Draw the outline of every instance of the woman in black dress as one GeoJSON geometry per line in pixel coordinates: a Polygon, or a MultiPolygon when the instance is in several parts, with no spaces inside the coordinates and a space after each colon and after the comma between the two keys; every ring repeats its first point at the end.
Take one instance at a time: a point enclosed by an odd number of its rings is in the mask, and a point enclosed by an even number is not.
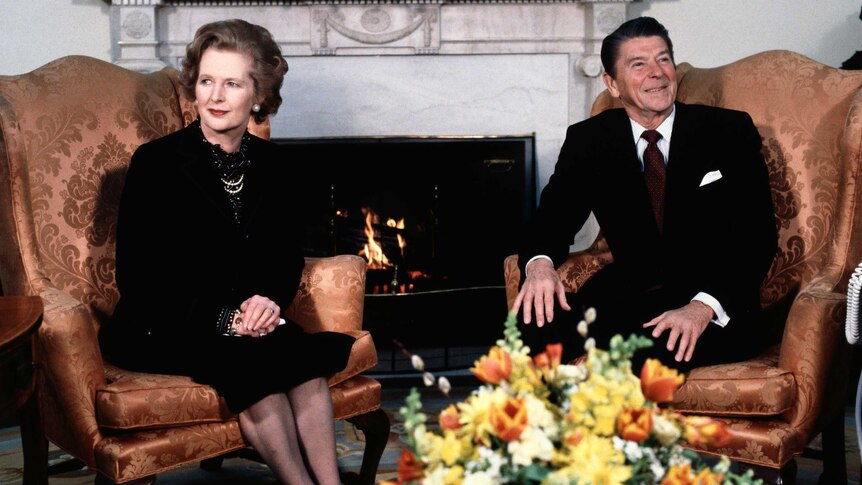
{"type": "Polygon", "coordinates": [[[109,360],[130,370],[188,375],[215,388],[238,417],[243,436],[257,450],[282,482],[338,484],[332,404],[325,376],[345,367],[354,338],[337,332],[307,334],[291,321],[281,325],[281,313],[295,297],[304,263],[294,228],[302,210],[300,164],[276,145],[248,134],[246,127],[251,115],[260,121],[275,113],[282,101],[279,91],[288,64],[267,30],[239,19],[203,25],[187,48],[181,76],[183,87],[196,103],[199,118],[186,128],[139,147],[132,157],[120,205],[117,234],[116,277],[121,296],[104,340],[109,360]]]}

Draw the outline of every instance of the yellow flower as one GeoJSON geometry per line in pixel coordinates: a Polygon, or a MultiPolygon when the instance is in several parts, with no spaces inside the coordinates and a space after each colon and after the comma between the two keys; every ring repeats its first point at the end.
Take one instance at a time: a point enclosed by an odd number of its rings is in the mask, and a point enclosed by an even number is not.
{"type": "Polygon", "coordinates": [[[461,453],[461,443],[456,437],[454,433],[450,431],[445,433],[440,454],[442,460],[447,466],[451,466],[455,464],[461,453]]]}
{"type": "Polygon", "coordinates": [[[462,483],[464,476],[464,471],[463,467],[456,465],[447,470],[443,477],[443,485],[459,485],[462,483]]]}
{"type": "Polygon", "coordinates": [[[471,372],[484,383],[496,385],[503,381],[508,379],[512,370],[512,359],[508,352],[496,346],[491,348],[488,355],[483,355],[479,360],[475,362],[471,372]]]}
{"type": "Polygon", "coordinates": [[[587,435],[572,451],[573,459],[571,468],[580,483],[589,483],[593,485],[611,485],[622,484],[631,478],[631,468],[625,465],[625,459],[622,452],[614,448],[612,442],[608,439],[593,435],[587,435]]]}
{"type": "Polygon", "coordinates": [[[595,405],[593,409],[593,413],[595,417],[596,423],[593,430],[596,434],[603,436],[612,436],[615,430],[616,418],[619,412],[619,408],[615,406],[605,405],[595,405]]]}
{"type": "Polygon", "coordinates": [[[481,387],[476,394],[472,395],[465,401],[457,405],[461,415],[460,421],[464,427],[459,431],[465,435],[471,435],[478,442],[486,446],[490,446],[490,435],[494,432],[490,422],[490,410],[496,400],[505,398],[505,394],[501,390],[497,389],[492,391],[481,387]]]}
{"type": "Polygon", "coordinates": [[[647,359],[642,368],[640,378],[643,393],[648,400],[657,403],[664,403],[672,401],[674,392],[684,383],[684,375],[663,365],[656,359],[647,359]]]}

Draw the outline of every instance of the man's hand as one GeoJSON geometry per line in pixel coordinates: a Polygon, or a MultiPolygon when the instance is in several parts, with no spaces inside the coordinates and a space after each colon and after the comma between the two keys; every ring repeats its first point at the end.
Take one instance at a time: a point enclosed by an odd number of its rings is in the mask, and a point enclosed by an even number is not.
{"type": "Polygon", "coordinates": [[[675,358],[678,363],[684,359],[687,362],[691,360],[698,340],[707,327],[713,316],[713,310],[706,304],[695,300],[681,308],[665,312],[643,325],[643,328],[655,327],[652,332],[652,338],[659,338],[665,330],[670,330],[667,342],[667,350],[672,352],[679,342],[675,358]]]}
{"type": "Polygon", "coordinates": [[[526,277],[523,285],[513,304],[512,310],[517,313],[523,303],[523,321],[526,325],[531,323],[533,309],[535,309],[537,326],[542,327],[546,321],[550,323],[554,317],[554,298],[556,297],[562,309],[568,311],[572,309],[566,300],[564,287],[550,260],[543,258],[538,258],[527,265],[526,277]]]}

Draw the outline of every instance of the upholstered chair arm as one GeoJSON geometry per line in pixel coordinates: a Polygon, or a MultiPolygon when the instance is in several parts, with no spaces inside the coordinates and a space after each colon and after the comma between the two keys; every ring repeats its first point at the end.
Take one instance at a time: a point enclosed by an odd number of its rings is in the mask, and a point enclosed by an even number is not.
{"type": "Polygon", "coordinates": [[[39,293],[44,303],[43,323],[40,328],[38,342],[41,361],[40,394],[41,415],[46,436],[52,441],[89,465],[94,465],[93,447],[101,438],[95,411],[95,392],[106,385],[104,366],[98,342],[96,323],[85,305],[55,287],[47,286],[39,293]]]}
{"type": "MultiPolygon", "coordinates": [[[[589,277],[596,273],[599,269],[613,260],[604,238],[600,237],[588,248],[581,251],[570,253],[567,259],[556,269],[567,292],[576,292],[589,277]]],[[[504,262],[504,270],[506,294],[508,308],[511,308],[518,293],[521,274],[518,264],[518,254],[507,256],[504,262]]]]}
{"type": "Polygon", "coordinates": [[[287,317],[296,322],[309,332],[332,331],[347,333],[361,330],[364,304],[366,265],[364,258],[354,255],[340,255],[326,258],[307,258],[296,297],[286,312],[287,317]]]}
{"type": "Polygon", "coordinates": [[[811,436],[824,406],[828,405],[824,400],[825,396],[842,395],[846,380],[841,372],[836,373],[835,369],[845,368],[841,361],[849,357],[848,345],[844,339],[842,314],[846,304],[846,293],[833,291],[837,286],[824,279],[816,279],[801,290],[794,301],[786,321],[779,357],[778,367],[792,372],[796,381],[798,398],[784,416],[801,439],[811,436]]]}

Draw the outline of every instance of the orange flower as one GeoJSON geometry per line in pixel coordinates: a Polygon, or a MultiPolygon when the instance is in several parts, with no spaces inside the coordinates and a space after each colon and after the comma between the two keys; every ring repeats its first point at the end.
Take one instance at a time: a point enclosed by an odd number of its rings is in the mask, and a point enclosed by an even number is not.
{"type": "Polygon", "coordinates": [[[724,481],[724,477],[722,473],[715,473],[708,468],[703,468],[697,475],[694,479],[694,485],[721,485],[724,481]]]}
{"type": "Polygon", "coordinates": [[[662,481],[660,485],[694,485],[694,476],[692,472],[690,464],[686,464],[680,465],[675,465],[670,468],[662,481]]]}
{"type": "Polygon", "coordinates": [[[641,385],[644,396],[649,400],[656,403],[663,403],[671,401],[674,393],[684,382],[684,375],[663,365],[656,359],[647,359],[644,363],[640,376],[641,385]]]}
{"type": "Polygon", "coordinates": [[[462,426],[459,420],[460,416],[455,404],[451,404],[439,414],[439,424],[442,430],[454,430],[458,429],[462,426]]]}
{"type": "Polygon", "coordinates": [[[646,408],[626,408],[617,416],[617,427],[620,437],[629,441],[640,442],[646,439],[650,434],[652,427],[652,413],[650,409],[646,408]]]}
{"type": "Polygon", "coordinates": [[[561,362],[563,345],[560,343],[555,344],[548,344],[545,351],[535,356],[534,361],[539,368],[545,373],[556,368],[561,362]]]}
{"type": "Polygon", "coordinates": [[[527,409],[523,402],[522,398],[516,398],[507,397],[505,401],[500,405],[495,405],[491,407],[490,414],[490,421],[495,434],[502,440],[508,442],[518,439],[525,428],[527,423],[527,409]]]}
{"type": "Polygon", "coordinates": [[[482,356],[479,361],[474,362],[474,367],[470,370],[477,378],[486,383],[495,385],[509,378],[512,368],[511,356],[504,350],[496,346],[491,348],[487,356],[482,356]]]}
{"type": "Polygon", "coordinates": [[[696,447],[723,447],[729,445],[731,441],[731,436],[729,432],[723,424],[708,417],[691,416],[685,418],[684,422],[685,428],[685,439],[692,445],[696,447]]]}
{"type": "Polygon", "coordinates": [[[584,428],[580,427],[573,430],[565,436],[565,443],[573,447],[578,445],[583,439],[586,434],[584,428]]]}
{"type": "Polygon", "coordinates": [[[420,481],[424,476],[424,468],[422,462],[405,447],[402,451],[398,461],[398,480],[403,483],[407,483],[415,481],[420,481]]]}

